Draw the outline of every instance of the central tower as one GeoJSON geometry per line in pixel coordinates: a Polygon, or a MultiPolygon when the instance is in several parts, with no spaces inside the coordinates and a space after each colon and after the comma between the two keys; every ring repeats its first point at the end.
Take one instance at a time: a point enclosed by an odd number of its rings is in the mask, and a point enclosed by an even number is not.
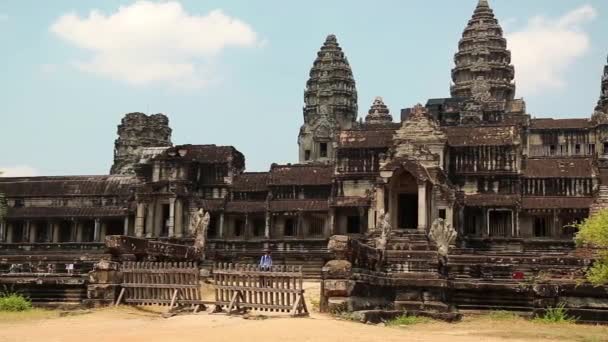
{"type": "Polygon", "coordinates": [[[347,59],[337,41],[335,35],[329,35],[318,53],[310,72],[310,77],[307,82],[304,97],[305,105],[303,109],[304,123],[301,128],[298,139],[300,163],[319,162],[329,163],[335,161],[335,147],[339,130],[351,129],[356,122],[357,114],[357,93],[352,71],[347,59]]]}

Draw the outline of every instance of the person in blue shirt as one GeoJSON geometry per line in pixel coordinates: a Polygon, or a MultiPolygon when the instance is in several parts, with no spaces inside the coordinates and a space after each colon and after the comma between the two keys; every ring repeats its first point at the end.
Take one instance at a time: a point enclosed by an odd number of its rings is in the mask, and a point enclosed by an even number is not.
{"type": "Polygon", "coordinates": [[[272,266],[272,259],[270,250],[266,250],[264,255],[261,257],[259,265],[262,270],[270,270],[272,266]]]}

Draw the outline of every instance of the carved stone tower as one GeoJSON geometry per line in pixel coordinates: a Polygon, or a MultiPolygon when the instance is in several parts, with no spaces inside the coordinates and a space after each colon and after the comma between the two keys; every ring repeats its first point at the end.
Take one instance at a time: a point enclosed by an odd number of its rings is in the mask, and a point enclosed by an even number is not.
{"type": "MultiPolygon", "coordinates": [[[[604,72],[602,77],[601,90],[600,98],[596,107],[595,110],[596,113],[602,113],[606,116],[608,116],[608,64],[604,68],[604,72]]],[[[608,57],[606,62],[608,63],[608,57]]]]}
{"type": "Polygon", "coordinates": [[[393,119],[388,108],[384,103],[382,97],[376,97],[364,121],[369,124],[379,124],[392,123],[393,119]]]}
{"type": "Polygon", "coordinates": [[[114,162],[110,171],[111,174],[134,174],[134,166],[138,163],[142,147],[168,147],[172,145],[171,140],[171,130],[167,116],[160,114],[148,115],[141,113],[129,113],[124,116],[117,130],[118,137],[115,141],[114,158],[114,162]]]}
{"type": "Polygon", "coordinates": [[[514,68],[511,64],[511,54],[507,47],[507,43],[502,30],[487,0],[480,0],[473,15],[463,33],[462,38],[459,42],[458,51],[454,56],[455,67],[452,71],[452,79],[454,83],[451,87],[451,96],[469,98],[479,102],[508,102],[513,100],[515,94],[514,73],[514,68]]]}
{"type": "Polygon", "coordinates": [[[337,140],[337,135],[340,130],[349,129],[356,123],[357,113],[357,95],[355,83],[350,65],[334,35],[329,35],[318,53],[311,70],[304,94],[305,105],[303,111],[304,123],[301,128],[298,139],[299,149],[299,159],[300,163],[317,162],[331,162],[335,160],[335,144],[337,140]]]}

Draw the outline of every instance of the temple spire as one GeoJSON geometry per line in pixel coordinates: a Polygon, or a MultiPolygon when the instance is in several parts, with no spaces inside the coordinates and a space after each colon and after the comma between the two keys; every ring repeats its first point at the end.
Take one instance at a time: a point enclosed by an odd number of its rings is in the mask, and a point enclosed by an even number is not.
{"type": "Polygon", "coordinates": [[[487,0],[480,0],[464,31],[458,46],[458,51],[455,55],[455,67],[452,71],[452,79],[454,84],[451,88],[451,93],[453,97],[473,98],[482,102],[504,102],[512,100],[515,95],[514,68],[511,64],[511,54],[507,47],[507,43],[503,35],[502,29],[487,0]]]}
{"type": "Polygon", "coordinates": [[[368,114],[365,119],[365,122],[369,124],[380,124],[389,123],[393,121],[393,119],[388,108],[383,101],[382,97],[377,97],[375,98],[373,103],[368,112],[368,114]]]}
{"type": "Polygon", "coordinates": [[[330,34],[326,38],[319,51],[311,69],[304,94],[304,104],[303,113],[304,123],[301,127],[298,139],[300,162],[332,162],[335,158],[334,144],[337,138],[339,131],[352,128],[356,124],[357,112],[357,94],[354,77],[348,61],[334,34],[330,34]]]}
{"type": "Polygon", "coordinates": [[[591,120],[597,124],[608,124],[608,57],[605,65],[604,70],[601,81],[601,85],[600,98],[595,109],[594,113],[591,120]]]}

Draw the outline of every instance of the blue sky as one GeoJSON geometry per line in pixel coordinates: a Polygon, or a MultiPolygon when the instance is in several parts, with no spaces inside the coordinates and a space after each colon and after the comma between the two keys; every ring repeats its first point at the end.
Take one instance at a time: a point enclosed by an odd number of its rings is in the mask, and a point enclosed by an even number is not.
{"type": "MultiPolygon", "coordinates": [[[[302,121],[303,91],[312,62],[327,33],[335,33],[352,66],[358,89],[360,115],[365,115],[375,96],[383,96],[396,120],[400,109],[431,98],[448,96],[453,56],[462,32],[476,5],[477,0],[339,1],[203,1],[158,2],[56,0],[51,2],[4,0],[0,2],[0,35],[2,76],[0,80],[1,155],[0,168],[10,175],[106,174],[111,166],[116,126],[127,112],[165,113],[170,117],[174,143],[233,145],[245,154],[248,170],[267,170],[272,162],[297,162],[297,134],[302,121]]],[[[519,97],[526,99],[529,113],[537,117],[589,117],[599,96],[601,74],[608,52],[608,2],[601,0],[490,0],[492,6],[506,33],[513,53],[519,97]]]]}

